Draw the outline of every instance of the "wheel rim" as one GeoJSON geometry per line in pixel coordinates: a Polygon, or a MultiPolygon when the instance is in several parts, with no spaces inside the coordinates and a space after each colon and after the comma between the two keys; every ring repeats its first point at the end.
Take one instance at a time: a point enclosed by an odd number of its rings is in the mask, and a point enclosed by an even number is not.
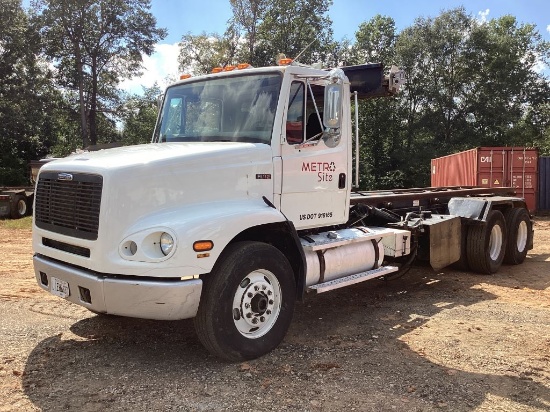
{"type": "Polygon", "coordinates": [[[502,228],[497,224],[493,226],[491,231],[489,245],[489,254],[492,261],[496,261],[499,257],[502,249],[503,241],[503,237],[502,228]]]}
{"type": "Polygon", "coordinates": [[[259,338],[269,332],[275,323],[281,311],[281,286],[276,276],[272,273],[266,270],[257,270],[247,275],[241,282],[237,288],[233,301],[232,314],[235,325],[240,334],[248,338],[253,339],[259,338]]]}
{"type": "Polygon", "coordinates": [[[24,216],[26,213],[27,205],[26,207],[26,202],[22,199],[20,199],[17,204],[17,208],[19,216],[24,216]]]}
{"type": "Polygon", "coordinates": [[[528,234],[528,229],[527,224],[525,221],[521,221],[518,227],[517,233],[516,244],[518,252],[522,253],[525,249],[527,244],[528,234]]]}

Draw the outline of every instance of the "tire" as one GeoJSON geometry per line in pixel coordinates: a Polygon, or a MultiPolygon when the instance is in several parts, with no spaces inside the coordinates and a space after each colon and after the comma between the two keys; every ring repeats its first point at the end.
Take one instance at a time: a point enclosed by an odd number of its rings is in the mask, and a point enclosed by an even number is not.
{"type": "Polygon", "coordinates": [[[499,210],[494,210],[489,212],[485,226],[471,226],[468,231],[467,240],[467,258],[470,269],[478,273],[489,274],[495,273],[500,267],[503,261],[506,248],[507,230],[503,214],[499,210]]]}
{"type": "Polygon", "coordinates": [[[283,339],[291,323],[296,295],[296,286],[293,271],[286,257],[277,249],[270,245],[258,242],[239,242],[229,246],[221,255],[212,272],[203,279],[203,289],[197,315],[194,319],[195,327],[200,341],[212,354],[229,361],[239,361],[257,358],[273,350],[283,339]]]}
{"type": "Polygon", "coordinates": [[[14,196],[10,209],[10,214],[12,219],[18,219],[26,216],[28,211],[27,198],[23,195],[19,194],[14,196]]]}
{"type": "Polygon", "coordinates": [[[521,264],[525,260],[529,247],[532,243],[533,232],[532,229],[532,223],[529,214],[525,208],[514,208],[512,209],[508,209],[504,214],[508,232],[508,240],[506,244],[506,250],[504,260],[505,263],[515,265],[521,264]]]}
{"type": "Polygon", "coordinates": [[[460,259],[452,265],[454,268],[463,271],[469,271],[470,269],[468,262],[467,255],[467,243],[469,226],[462,224],[461,231],[461,250],[460,259]]]}

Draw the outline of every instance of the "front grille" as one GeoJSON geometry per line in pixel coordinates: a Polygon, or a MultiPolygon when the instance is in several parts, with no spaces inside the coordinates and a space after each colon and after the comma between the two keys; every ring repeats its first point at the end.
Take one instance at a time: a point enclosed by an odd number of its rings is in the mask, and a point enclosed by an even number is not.
{"type": "Polygon", "coordinates": [[[91,240],[97,240],[103,179],[100,175],[78,173],[42,172],[36,187],[35,200],[35,222],[36,226],[43,229],[73,237],[91,240]]]}

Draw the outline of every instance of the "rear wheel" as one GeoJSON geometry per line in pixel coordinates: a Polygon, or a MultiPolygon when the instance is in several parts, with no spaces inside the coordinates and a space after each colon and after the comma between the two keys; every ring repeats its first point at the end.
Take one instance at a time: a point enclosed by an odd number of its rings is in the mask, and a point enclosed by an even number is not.
{"type": "Polygon", "coordinates": [[[228,247],[212,271],[204,280],[202,296],[197,315],[194,320],[199,339],[208,350],[215,355],[230,361],[238,361],[257,358],[271,351],[283,340],[291,321],[295,299],[295,281],[292,268],[284,255],[272,245],[256,242],[239,242],[228,247]]]}
{"type": "Polygon", "coordinates": [[[459,270],[466,271],[470,269],[468,264],[467,253],[467,243],[469,226],[462,224],[461,231],[461,252],[459,260],[453,264],[453,267],[459,270]]]}
{"type": "Polygon", "coordinates": [[[503,261],[506,247],[507,230],[503,214],[497,210],[492,210],[488,215],[485,226],[472,226],[468,229],[467,240],[467,259],[470,269],[478,273],[491,274],[496,272],[500,267],[503,261]]]}
{"type": "Polygon", "coordinates": [[[27,205],[27,201],[26,197],[20,194],[14,196],[11,206],[11,218],[16,219],[21,218],[27,215],[28,206],[27,205]]]}
{"type": "Polygon", "coordinates": [[[508,232],[508,238],[504,260],[505,263],[516,265],[524,262],[529,246],[532,242],[532,238],[533,234],[532,229],[532,223],[529,214],[525,208],[513,208],[506,211],[504,215],[506,221],[508,232]]]}

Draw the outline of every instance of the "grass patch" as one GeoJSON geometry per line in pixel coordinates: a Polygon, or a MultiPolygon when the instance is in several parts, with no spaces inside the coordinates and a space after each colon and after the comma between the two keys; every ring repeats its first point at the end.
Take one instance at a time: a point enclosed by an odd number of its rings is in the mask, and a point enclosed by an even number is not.
{"type": "Polygon", "coordinates": [[[1,219],[0,222],[0,228],[5,229],[26,229],[30,230],[32,227],[32,216],[28,216],[20,219],[1,219]]]}

